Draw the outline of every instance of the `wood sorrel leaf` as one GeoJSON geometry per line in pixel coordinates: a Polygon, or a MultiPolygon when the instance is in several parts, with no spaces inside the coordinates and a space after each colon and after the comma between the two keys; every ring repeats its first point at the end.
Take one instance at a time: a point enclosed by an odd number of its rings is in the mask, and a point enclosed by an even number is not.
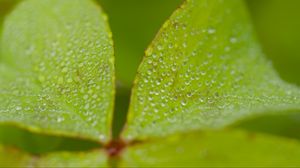
{"type": "Polygon", "coordinates": [[[160,138],[155,140],[151,140],[147,143],[134,146],[124,151],[121,165],[125,167],[203,167],[210,167],[214,166],[219,167],[229,167],[233,166],[242,167],[250,167],[254,166],[265,167],[275,167],[298,166],[300,165],[299,158],[297,157],[300,153],[300,145],[298,141],[259,134],[251,134],[240,131],[230,131],[207,132],[195,132],[183,134],[173,135],[167,138],[160,138]]]}
{"type": "Polygon", "coordinates": [[[16,8],[5,20],[1,44],[0,89],[0,123],[14,123],[35,132],[40,132],[59,135],[77,136],[97,140],[105,140],[110,136],[110,132],[114,95],[114,83],[113,78],[114,72],[111,34],[107,24],[106,17],[99,8],[91,1],[85,1],[77,0],[71,1],[49,0],[30,0],[20,3],[16,8]]]}
{"type": "Polygon", "coordinates": [[[146,55],[139,68],[132,94],[127,125],[123,134],[126,138],[144,138],[154,136],[164,136],[175,132],[199,129],[209,129],[220,128],[245,118],[258,116],[269,113],[274,113],[286,110],[300,110],[300,91],[297,87],[287,84],[280,79],[264,56],[257,42],[243,2],[239,0],[226,1],[220,0],[187,0],[170,18],[163,26],[154,40],[147,50],[146,55]]]}

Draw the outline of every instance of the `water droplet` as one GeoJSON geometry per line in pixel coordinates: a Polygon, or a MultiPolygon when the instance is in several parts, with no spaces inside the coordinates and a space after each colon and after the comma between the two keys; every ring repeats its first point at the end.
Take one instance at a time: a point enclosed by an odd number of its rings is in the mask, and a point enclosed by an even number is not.
{"type": "Polygon", "coordinates": [[[200,74],[203,76],[207,75],[206,74],[206,72],[204,71],[200,71],[200,74]]]}
{"type": "Polygon", "coordinates": [[[213,34],[217,31],[213,28],[208,28],[207,32],[209,33],[207,34],[213,34]]]}
{"type": "Polygon", "coordinates": [[[224,50],[227,52],[231,50],[232,49],[228,46],[226,46],[224,50]]]}
{"type": "Polygon", "coordinates": [[[230,40],[231,43],[236,43],[237,42],[237,38],[233,37],[231,37],[230,40]]]}
{"type": "Polygon", "coordinates": [[[186,106],[187,104],[186,100],[182,100],[181,103],[182,106],[186,106]]]}
{"type": "Polygon", "coordinates": [[[158,87],[161,83],[161,80],[160,79],[156,81],[156,85],[158,85],[158,87]]]}
{"type": "Polygon", "coordinates": [[[59,123],[65,120],[64,119],[63,117],[58,117],[57,119],[57,123],[58,121],[59,123]]]}
{"type": "Polygon", "coordinates": [[[150,59],[148,59],[148,64],[152,64],[154,62],[150,59]]]}
{"type": "Polygon", "coordinates": [[[187,97],[192,97],[192,92],[188,92],[187,95],[187,97]]]}
{"type": "Polygon", "coordinates": [[[213,57],[213,54],[212,53],[208,53],[207,56],[209,58],[213,57]]]}
{"type": "Polygon", "coordinates": [[[193,51],[191,54],[193,57],[196,56],[197,53],[195,52],[197,51],[193,51]]]}
{"type": "Polygon", "coordinates": [[[176,65],[172,65],[171,69],[174,73],[176,70],[176,65]]]}
{"type": "Polygon", "coordinates": [[[148,75],[151,75],[152,73],[153,72],[149,69],[147,72],[148,75]]]}
{"type": "Polygon", "coordinates": [[[163,49],[164,48],[160,45],[158,45],[157,48],[159,51],[163,49]]]}

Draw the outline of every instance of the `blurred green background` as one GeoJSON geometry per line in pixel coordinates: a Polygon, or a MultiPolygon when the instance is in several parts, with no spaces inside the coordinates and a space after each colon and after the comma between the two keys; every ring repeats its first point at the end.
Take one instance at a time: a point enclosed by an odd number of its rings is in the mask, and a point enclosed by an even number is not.
{"type": "Polygon", "coordinates": [[[298,0],[248,0],[247,3],[248,4],[253,21],[255,27],[260,41],[266,54],[272,61],[274,66],[279,73],[282,78],[287,81],[296,84],[300,87],[300,1],[298,0]]]}
{"type": "MultiPolygon", "coordinates": [[[[94,0],[100,4],[109,17],[109,21],[112,31],[115,48],[117,87],[116,107],[113,128],[115,136],[119,133],[125,121],[129,99],[130,89],[138,66],[144,54],[145,50],[163,23],[182,2],[184,0],[94,0]]],[[[246,6],[247,4],[260,42],[266,55],[272,61],[274,66],[282,78],[287,81],[296,84],[300,87],[300,18],[300,0],[246,0],[246,6]]],[[[49,141],[49,136],[31,134],[13,126],[0,126],[0,143],[11,144],[32,152],[41,152],[57,150],[65,150],[61,145],[72,141],[75,144],[83,144],[83,146],[77,145],[72,145],[67,150],[72,150],[83,149],[97,145],[92,142],[87,142],[90,144],[84,144],[79,140],[78,142],[65,137],[53,137],[49,141]],[[31,143],[37,141],[40,143],[31,143]]],[[[0,0],[0,32],[3,19],[13,8],[15,4],[22,0],[0,0]]],[[[265,132],[274,132],[267,130],[265,132]]],[[[274,134],[282,134],[277,132],[274,134]]]]}

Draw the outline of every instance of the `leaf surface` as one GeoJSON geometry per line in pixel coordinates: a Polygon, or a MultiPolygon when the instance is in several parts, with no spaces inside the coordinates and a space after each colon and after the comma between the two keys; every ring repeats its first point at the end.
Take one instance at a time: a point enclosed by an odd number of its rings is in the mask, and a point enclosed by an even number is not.
{"type": "Polygon", "coordinates": [[[283,82],[271,66],[270,62],[266,60],[256,39],[243,1],[239,0],[226,1],[220,0],[188,0],[177,10],[163,26],[147,50],[144,59],[139,68],[132,93],[127,125],[123,136],[129,139],[136,138],[145,138],[153,136],[162,136],[177,132],[201,129],[211,129],[220,128],[246,118],[259,116],[270,113],[277,113],[287,110],[300,110],[300,90],[295,86],[283,82]]]}
{"type": "Polygon", "coordinates": [[[114,97],[114,77],[113,52],[111,34],[107,24],[106,17],[98,6],[91,1],[85,1],[77,0],[71,1],[49,0],[30,0],[20,3],[14,11],[6,18],[1,42],[0,87],[0,123],[14,123],[34,132],[60,135],[75,136],[97,140],[106,140],[110,135],[110,131],[114,97]]]}
{"type": "Polygon", "coordinates": [[[298,141],[259,134],[250,134],[243,131],[232,131],[226,130],[228,131],[206,132],[195,132],[184,134],[173,135],[167,138],[160,138],[155,140],[151,140],[147,143],[134,146],[124,151],[121,167],[196,167],[233,167],[276,167],[299,166],[300,162],[298,157],[300,153],[300,145],[298,141]]]}

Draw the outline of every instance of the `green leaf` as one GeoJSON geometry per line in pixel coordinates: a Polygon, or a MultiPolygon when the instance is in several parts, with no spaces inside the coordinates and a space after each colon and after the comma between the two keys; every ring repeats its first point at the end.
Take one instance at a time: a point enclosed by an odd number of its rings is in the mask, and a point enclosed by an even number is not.
{"type": "Polygon", "coordinates": [[[15,10],[6,18],[1,43],[2,48],[0,70],[0,122],[16,124],[33,132],[59,135],[76,136],[97,140],[106,140],[111,135],[110,131],[114,97],[114,81],[113,52],[111,34],[107,24],[106,17],[98,6],[91,1],[85,1],[77,0],[71,1],[49,0],[28,0],[19,4],[15,10]]]}
{"type": "Polygon", "coordinates": [[[229,167],[233,166],[240,167],[275,167],[300,166],[299,158],[300,152],[300,142],[287,139],[268,136],[261,134],[251,134],[240,131],[226,131],[208,132],[196,132],[185,134],[174,135],[167,138],[162,138],[154,140],[150,140],[149,143],[142,144],[138,144],[124,151],[121,166],[128,167],[194,167],[210,167],[214,166],[229,167]]]}
{"type": "Polygon", "coordinates": [[[50,167],[48,166],[55,167],[107,167],[107,157],[103,150],[91,151],[83,153],[81,152],[72,153],[66,152],[61,152],[38,156],[31,155],[24,153],[12,148],[4,147],[0,146],[0,167],[50,167]]]}
{"type": "Polygon", "coordinates": [[[147,50],[146,55],[139,68],[132,94],[127,125],[123,136],[129,139],[136,138],[145,138],[153,136],[162,136],[177,132],[199,129],[211,129],[220,128],[246,118],[272,113],[277,114],[286,110],[300,110],[300,90],[296,87],[283,82],[275,72],[270,63],[264,57],[255,37],[243,1],[239,0],[226,1],[218,0],[187,0],[170,18],[163,26],[154,40],[147,50]]]}
{"type": "Polygon", "coordinates": [[[300,1],[291,0],[287,0],[284,2],[280,0],[248,0],[249,7],[253,21],[263,48],[269,58],[273,60],[274,66],[279,73],[282,78],[290,82],[292,82],[300,86],[299,70],[300,58],[300,52],[299,48],[300,40],[300,22],[296,20],[298,20],[300,16],[299,7],[300,9],[300,1]]]}

